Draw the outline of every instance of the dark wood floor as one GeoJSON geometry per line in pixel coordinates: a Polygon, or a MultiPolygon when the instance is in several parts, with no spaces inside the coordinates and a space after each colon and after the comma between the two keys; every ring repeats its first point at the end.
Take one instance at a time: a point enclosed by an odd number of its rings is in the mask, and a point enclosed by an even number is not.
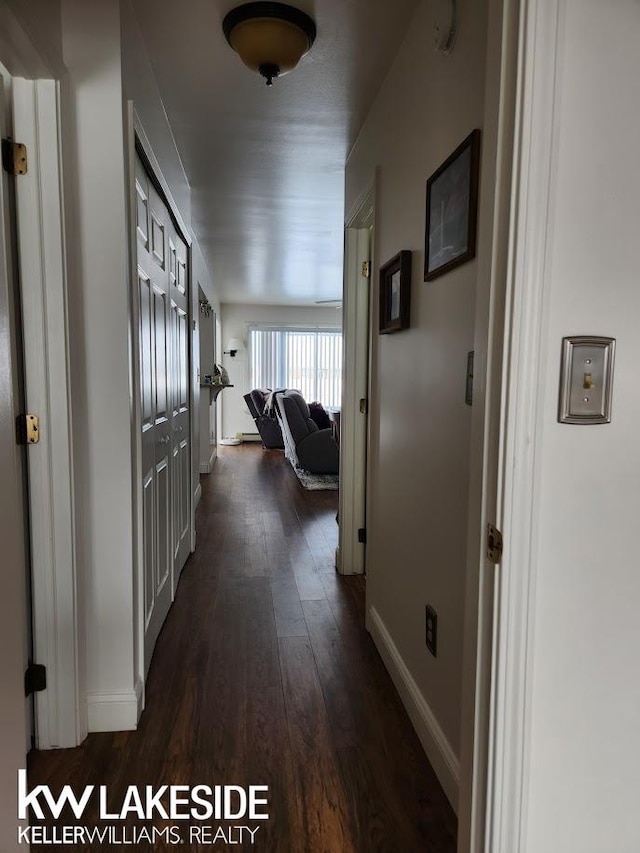
{"type": "MultiPolygon", "coordinates": [[[[364,579],[335,574],[337,492],[304,492],[281,453],[248,445],[223,449],[212,475],[203,478],[203,494],[197,517],[198,547],[185,567],[174,604],[157,643],[147,687],[147,704],[137,733],[92,734],[81,748],[30,755],[30,784],[71,785],[77,793],[87,784],[107,785],[115,803],[128,785],[201,784],[269,785],[269,821],[258,830],[254,845],[184,845],[192,850],[219,849],[256,850],[262,853],[450,853],[455,850],[456,821],[364,625],[364,579]]],[[[97,816],[86,812],[83,825],[97,816]]],[[[153,849],[176,849],[157,844],[153,849]]]]}

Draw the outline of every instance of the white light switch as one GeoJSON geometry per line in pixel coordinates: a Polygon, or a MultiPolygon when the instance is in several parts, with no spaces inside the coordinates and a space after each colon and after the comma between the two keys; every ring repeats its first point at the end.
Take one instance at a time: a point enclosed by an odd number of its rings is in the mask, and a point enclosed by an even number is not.
{"type": "Polygon", "coordinates": [[[606,337],[587,336],[564,337],[560,389],[559,412],[558,418],[561,423],[576,424],[596,424],[609,423],[611,419],[611,405],[615,339],[606,337]]]}

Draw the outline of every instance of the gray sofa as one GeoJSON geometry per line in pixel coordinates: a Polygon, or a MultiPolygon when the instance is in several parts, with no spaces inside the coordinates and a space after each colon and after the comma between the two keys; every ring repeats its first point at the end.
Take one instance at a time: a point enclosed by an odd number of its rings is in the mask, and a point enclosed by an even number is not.
{"type": "Polygon", "coordinates": [[[299,391],[287,390],[276,395],[278,414],[284,442],[285,455],[294,467],[301,468],[315,474],[337,474],[339,470],[339,449],[330,429],[320,429],[310,415],[309,407],[299,391]]]}

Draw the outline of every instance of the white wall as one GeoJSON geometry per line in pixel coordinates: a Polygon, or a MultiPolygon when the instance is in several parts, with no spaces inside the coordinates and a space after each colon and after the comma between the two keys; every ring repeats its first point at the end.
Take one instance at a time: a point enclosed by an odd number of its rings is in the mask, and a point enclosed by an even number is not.
{"type": "MultiPolygon", "coordinates": [[[[128,202],[127,133],[123,100],[132,100],[187,229],[190,225],[190,190],[128,0],[116,4],[107,0],[89,4],[76,0],[62,0],[63,59],[70,72],[63,90],[65,163],[69,233],[74,235],[69,261],[70,287],[70,342],[73,368],[74,456],[77,498],[78,559],[86,600],[86,664],[90,730],[129,728],[136,726],[141,687],[134,662],[136,633],[133,584],[135,555],[132,474],[135,455],[131,435],[129,320],[130,300],[129,241],[126,216],[128,202]]],[[[197,244],[192,245],[192,285],[197,295],[197,282],[212,302],[216,302],[212,281],[197,244]]],[[[195,393],[193,443],[198,447],[198,399],[195,393]]],[[[199,361],[196,330],[193,375],[195,383],[199,361]]],[[[198,483],[198,453],[194,457],[193,488],[198,483]]],[[[194,318],[198,317],[196,296],[194,318]]]]}
{"type": "Polygon", "coordinates": [[[189,186],[163,106],[132,4],[129,0],[120,0],[122,22],[122,50],[124,93],[125,98],[133,100],[146,134],[153,144],[153,150],[177,205],[188,227],[191,223],[191,203],[189,186]]]}
{"type": "MultiPolygon", "coordinates": [[[[121,0],[122,35],[123,89],[125,99],[132,100],[137,114],[148,138],[162,173],[187,228],[191,229],[191,189],[167,116],[141,34],[137,17],[130,0],[121,0]]],[[[191,232],[193,240],[191,255],[191,316],[196,325],[192,343],[193,421],[192,438],[194,449],[192,471],[192,487],[195,494],[199,484],[200,468],[201,421],[200,414],[199,361],[200,349],[198,341],[200,317],[198,309],[198,286],[200,286],[215,310],[219,311],[219,300],[212,278],[197,241],[191,232]]]]}
{"type": "Polygon", "coordinates": [[[486,3],[466,3],[461,6],[459,33],[455,48],[448,57],[431,49],[435,3],[421,2],[402,46],[347,163],[346,202],[348,211],[373,179],[375,167],[379,167],[376,201],[374,283],[380,266],[403,248],[413,250],[411,328],[398,334],[374,337],[371,413],[370,482],[371,505],[368,510],[367,607],[376,611],[402,661],[434,720],[441,746],[449,758],[449,773],[442,783],[455,804],[460,722],[471,410],[464,402],[466,355],[474,346],[474,307],[477,261],[471,262],[430,283],[423,282],[426,179],[475,127],[482,128],[484,99],[486,3]],[[438,658],[432,657],[425,647],[425,603],[430,603],[438,613],[438,658]]]}
{"type": "Polygon", "coordinates": [[[61,0],[0,0],[0,31],[0,44],[3,49],[2,62],[9,66],[15,57],[16,63],[11,69],[13,74],[29,77],[37,75],[45,77],[54,76],[64,72],[62,52],[61,0]],[[19,22],[18,27],[14,26],[13,20],[19,22]],[[4,53],[5,44],[8,48],[6,56],[4,53]]]}
{"type": "Polygon", "coordinates": [[[105,2],[88,4],[80,0],[63,0],[62,9],[64,59],[69,71],[69,123],[64,141],[73,172],[67,171],[67,191],[74,218],[68,223],[75,250],[69,260],[69,315],[74,427],[74,448],[79,572],[84,580],[86,612],[86,663],[90,729],[100,729],[114,708],[122,728],[135,726],[136,703],[133,664],[133,550],[130,405],[129,300],[128,236],[125,215],[127,196],[125,175],[119,11],[116,4],[105,2]]]}
{"type": "MultiPolygon", "coordinates": [[[[199,473],[210,473],[216,453],[216,439],[215,432],[217,403],[211,401],[211,393],[206,389],[201,389],[199,412],[200,435],[199,446],[199,473]]],[[[208,318],[199,312],[199,339],[200,373],[201,377],[213,374],[215,359],[215,334],[216,316],[212,309],[208,318]]]]}
{"type": "Polygon", "coordinates": [[[640,361],[638,258],[640,171],[637,166],[640,113],[637,108],[640,73],[640,5],[634,0],[561,0],[554,124],[554,156],[545,287],[546,326],[540,346],[544,380],[540,395],[541,436],[535,462],[541,478],[536,500],[535,613],[532,650],[533,669],[526,839],[522,849],[530,853],[604,853],[636,853],[640,848],[638,797],[640,790],[640,579],[637,530],[640,513],[640,466],[637,446],[640,411],[637,366],[640,361]],[[559,425],[556,420],[561,337],[575,334],[601,334],[617,338],[612,423],[600,426],[559,425]]]}
{"type": "Polygon", "coordinates": [[[229,339],[238,338],[244,342],[244,349],[233,358],[224,354],[222,360],[228,372],[230,381],[235,387],[222,391],[218,399],[221,403],[222,413],[222,436],[227,437],[234,437],[236,433],[256,433],[255,425],[242,396],[250,390],[248,372],[249,368],[247,354],[248,329],[251,324],[269,323],[340,328],[342,321],[340,307],[302,306],[279,306],[225,303],[221,306],[222,350],[227,350],[229,339]]]}

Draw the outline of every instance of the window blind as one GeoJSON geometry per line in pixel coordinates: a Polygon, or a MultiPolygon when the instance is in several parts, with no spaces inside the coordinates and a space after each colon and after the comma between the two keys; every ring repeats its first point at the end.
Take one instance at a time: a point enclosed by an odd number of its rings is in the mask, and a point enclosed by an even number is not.
{"type": "Polygon", "coordinates": [[[340,406],[342,389],[342,334],[340,329],[265,328],[253,327],[249,329],[250,383],[252,388],[292,388],[300,390],[308,402],[319,400],[324,406],[340,406]]]}

